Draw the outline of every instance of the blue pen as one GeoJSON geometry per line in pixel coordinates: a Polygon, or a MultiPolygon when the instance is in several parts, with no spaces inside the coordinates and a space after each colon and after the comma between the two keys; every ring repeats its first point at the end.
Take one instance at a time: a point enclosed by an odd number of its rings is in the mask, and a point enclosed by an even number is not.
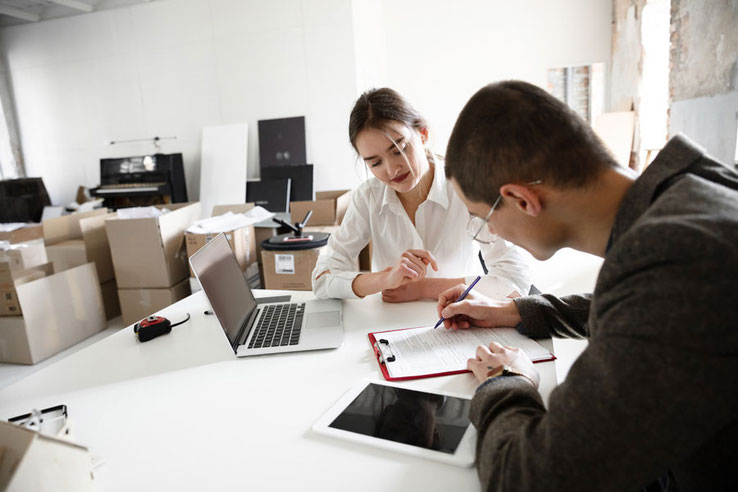
{"type": "MultiPolygon", "coordinates": [[[[477,283],[481,278],[481,276],[477,276],[476,278],[462,294],[457,298],[455,302],[459,302],[463,300],[477,283]]],[[[441,325],[445,319],[442,315],[441,317],[434,327],[435,330],[439,325],[441,325]]]]}

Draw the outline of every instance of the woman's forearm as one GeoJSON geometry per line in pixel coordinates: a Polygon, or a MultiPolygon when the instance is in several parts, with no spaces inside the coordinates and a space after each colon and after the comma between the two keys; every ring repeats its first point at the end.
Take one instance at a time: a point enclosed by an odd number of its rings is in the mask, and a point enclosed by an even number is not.
{"type": "Polygon", "coordinates": [[[357,296],[364,297],[381,291],[385,289],[387,272],[371,272],[369,273],[361,273],[355,277],[352,283],[352,289],[357,296]]]}

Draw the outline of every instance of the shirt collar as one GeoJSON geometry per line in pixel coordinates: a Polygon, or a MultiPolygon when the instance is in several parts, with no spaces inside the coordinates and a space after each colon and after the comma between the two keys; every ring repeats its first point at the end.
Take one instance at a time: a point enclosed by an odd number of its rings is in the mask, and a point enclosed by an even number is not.
{"type": "Polygon", "coordinates": [[[427,199],[438,204],[446,210],[449,205],[449,201],[447,189],[447,182],[445,174],[444,161],[437,156],[433,156],[434,172],[434,178],[427,199]]]}
{"type": "MultiPolygon", "coordinates": [[[[449,200],[447,190],[445,172],[442,159],[433,156],[433,167],[434,177],[426,201],[433,201],[442,207],[447,211],[449,204],[449,200]]],[[[390,186],[384,185],[384,190],[380,210],[383,211],[387,208],[396,214],[400,214],[405,213],[403,208],[396,193],[390,186]]]]}

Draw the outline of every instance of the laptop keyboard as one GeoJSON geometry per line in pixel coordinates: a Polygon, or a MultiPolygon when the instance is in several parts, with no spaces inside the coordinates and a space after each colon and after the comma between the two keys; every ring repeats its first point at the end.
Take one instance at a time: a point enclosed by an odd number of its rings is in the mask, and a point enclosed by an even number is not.
{"type": "Polygon", "coordinates": [[[249,342],[248,348],[261,348],[294,345],[299,343],[300,335],[304,313],[305,303],[293,303],[289,304],[277,304],[264,306],[262,315],[249,342]]]}

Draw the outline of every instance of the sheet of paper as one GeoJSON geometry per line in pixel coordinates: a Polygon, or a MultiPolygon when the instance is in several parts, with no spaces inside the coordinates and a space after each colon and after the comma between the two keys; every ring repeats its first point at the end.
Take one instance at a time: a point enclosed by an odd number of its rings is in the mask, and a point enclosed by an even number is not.
{"type": "Polygon", "coordinates": [[[374,333],[375,338],[387,340],[393,355],[395,355],[395,361],[386,364],[390,377],[409,377],[463,370],[466,369],[468,359],[475,356],[477,345],[488,345],[494,340],[503,345],[519,347],[534,361],[551,359],[552,355],[542,346],[534,340],[521,334],[513,328],[477,328],[466,330],[450,330],[439,328],[434,330],[432,326],[386,332],[374,333]]]}
{"type": "Polygon", "coordinates": [[[226,232],[258,223],[270,218],[274,216],[274,213],[268,211],[262,207],[257,206],[245,213],[239,214],[235,214],[230,211],[224,214],[199,220],[187,229],[187,232],[200,234],[226,232]]]}

